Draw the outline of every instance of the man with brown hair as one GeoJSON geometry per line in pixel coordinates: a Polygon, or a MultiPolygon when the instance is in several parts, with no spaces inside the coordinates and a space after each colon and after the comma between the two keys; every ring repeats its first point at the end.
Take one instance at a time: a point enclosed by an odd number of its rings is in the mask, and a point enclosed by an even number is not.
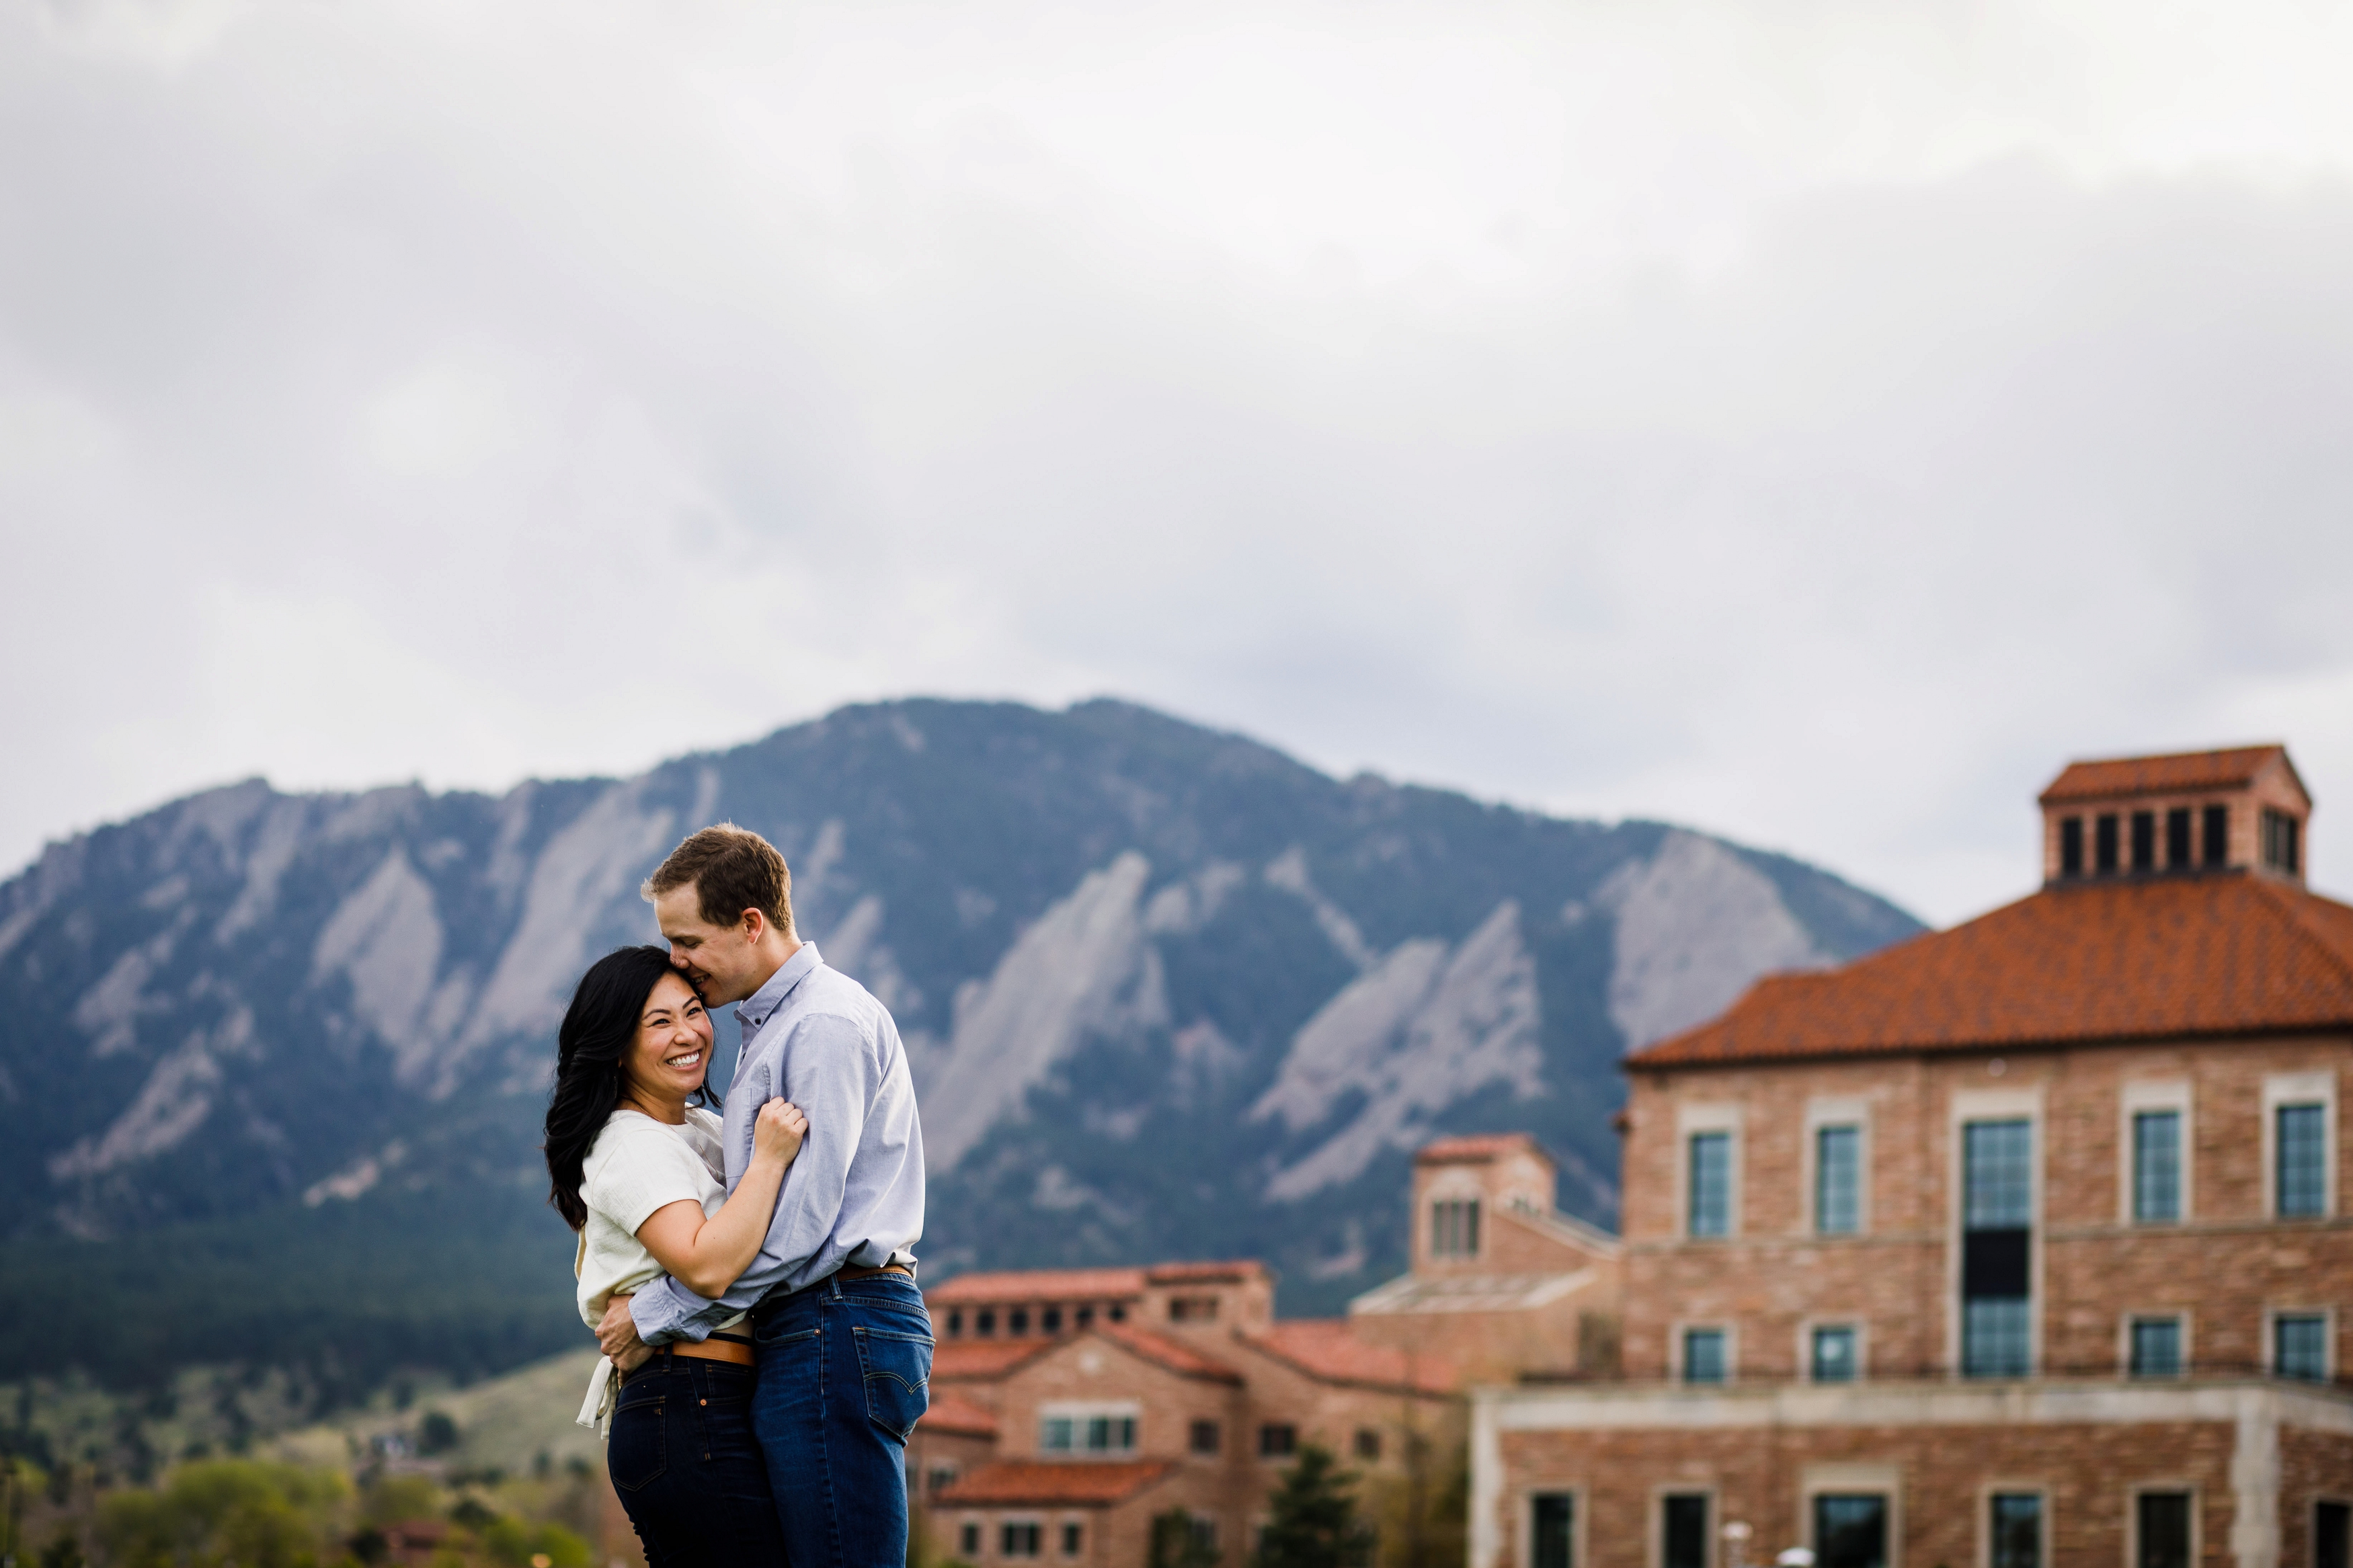
{"type": "Polygon", "coordinates": [[[624,1366],[671,1339],[702,1340],[737,1311],[751,1310],[758,1357],[753,1414],[793,1568],[904,1568],[908,1521],[903,1464],[904,1438],[926,1407],[933,1339],[909,1250],[921,1235],[925,1185],[918,1114],[903,1048],[891,1014],[856,981],[828,967],[794,929],[786,862],[761,836],[725,823],[688,837],[644,884],[675,965],[712,1007],[735,1003],[744,1037],[723,1115],[727,1184],[732,1192],[751,1157],[754,1118],[769,1099],[788,1099],[808,1116],[807,1139],[785,1182],[761,1254],[719,1300],[704,1300],[666,1276],[615,1306],[598,1334],[608,1354],[624,1366]]]}

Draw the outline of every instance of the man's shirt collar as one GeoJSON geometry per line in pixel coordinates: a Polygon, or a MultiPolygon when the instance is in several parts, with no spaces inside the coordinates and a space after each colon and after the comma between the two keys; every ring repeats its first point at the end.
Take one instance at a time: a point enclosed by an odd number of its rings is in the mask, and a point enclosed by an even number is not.
{"type": "Polygon", "coordinates": [[[798,983],[822,961],[814,943],[804,942],[794,954],[754,994],[737,1007],[735,1016],[747,1038],[765,1024],[798,983]]]}

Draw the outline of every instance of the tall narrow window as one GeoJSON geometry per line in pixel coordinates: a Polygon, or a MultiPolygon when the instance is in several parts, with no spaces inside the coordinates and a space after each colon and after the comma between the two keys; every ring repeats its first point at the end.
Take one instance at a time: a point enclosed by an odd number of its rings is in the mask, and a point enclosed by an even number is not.
{"type": "Polygon", "coordinates": [[[2142,1492],[2136,1500],[2137,1568],[2191,1568],[2191,1496],[2185,1492],[2142,1492]]]}
{"type": "Polygon", "coordinates": [[[2140,1223],[2179,1221],[2181,1211],[2181,1115],[2177,1110],[2137,1111],[2133,1118],[2133,1215],[2140,1223]]]}
{"type": "Polygon", "coordinates": [[[2166,816],[2166,862],[2168,868],[2178,870],[2189,868],[2193,864],[2192,847],[2192,814],[2189,807],[2175,807],[2168,810],[2166,816]]]}
{"type": "Polygon", "coordinates": [[[2264,863],[2276,869],[2292,874],[2297,872],[2299,858],[2299,825],[2295,818],[2280,812],[2264,810],[2260,820],[2261,850],[2264,863]]]}
{"type": "Polygon", "coordinates": [[[1818,1230],[1823,1234],[1852,1234],[1860,1229],[1860,1165],[1861,1129],[1849,1125],[1819,1127],[1816,1135],[1816,1218],[1818,1230]]]}
{"type": "Polygon", "coordinates": [[[2019,1377],[2031,1372],[2031,1125],[2023,1119],[1965,1123],[1963,1129],[1962,1373],[1972,1377],[2019,1377]]]}
{"type": "Polygon", "coordinates": [[[1729,1234],[1731,1205],[1731,1133],[1720,1131],[1696,1133],[1690,1137],[1688,1153],[1688,1233],[1694,1237],[1723,1237],[1729,1234]]]}
{"type": "Polygon", "coordinates": [[[2095,868],[2102,874],[2112,874],[2119,868],[2119,817],[2114,814],[2103,814],[2094,818],[2095,868]]]}
{"type": "Polygon", "coordinates": [[[2313,1560],[2316,1568],[2353,1568],[2353,1507],[2342,1501],[2322,1501],[2316,1504],[2313,1560]]]}
{"type": "Polygon", "coordinates": [[[2152,811],[2137,811],[2130,815],[2131,862],[2133,870],[2145,872],[2156,868],[2156,816],[2152,811]]]}
{"type": "Polygon", "coordinates": [[[2060,825],[2060,868],[2062,876],[2070,878],[2081,876],[2084,868],[2084,823],[2080,816],[2063,818],[2060,825]]]}
{"type": "Polygon", "coordinates": [[[1575,1495],[1567,1493],[1541,1493],[1532,1497],[1532,1568],[1575,1568],[1575,1495]]]}
{"type": "Polygon", "coordinates": [[[2043,1568],[2042,1498],[2037,1493],[1996,1493],[1989,1499],[1989,1568],[2043,1568]]]}
{"type": "Polygon", "coordinates": [[[1710,1539],[1709,1518],[1709,1498],[1704,1494],[1670,1494],[1662,1499],[1662,1568],[1708,1568],[1710,1539]]]}
{"type": "Polygon", "coordinates": [[[2180,1375],[2183,1370],[2181,1319],[2174,1316],[2135,1318],[2129,1325],[2128,1371],[2135,1377],[2173,1377],[2180,1375]]]}
{"type": "Polygon", "coordinates": [[[1887,1500],[1879,1494],[1819,1494],[1813,1500],[1816,1563],[1819,1568],[1887,1568],[1887,1500]]]}
{"type": "Polygon", "coordinates": [[[1683,1381],[1692,1384],[1723,1384],[1727,1376],[1726,1335],[1720,1329],[1690,1329],[1683,1332],[1683,1381]]]}
{"type": "Polygon", "coordinates": [[[2275,1372],[2280,1377],[2325,1383],[2328,1375],[2326,1315],[2316,1313],[2282,1313],[2274,1320],[2275,1372]]]}
{"type": "Polygon", "coordinates": [[[1477,1256],[1479,1246],[1480,1205],[1476,1198],[1443,1200],[1432,1203],[1430,1252],[1437,1257],[1472,1258],[1477,1256]]]}
{"type": "Polygon", "coordinates": [[[2277,1214],[2283,1217],[2316,1216],[2327,1213],[2326,1105],[2321,1103],[2284,1104],[2275,1107],[2275,1184],[2277,1214]]]}
{"type": "Polygon", "coordinates": [[[2228,859],[2228,830],[2229,810],[2227,805],[2204,806],[2201,813],[2201,862],[2210,868],[2226,866],[2228,859]]]}
{"type": "Polygon", "coordinates": [[[1853,1327],[1841,1325],[1814,1328],[1810,1333],[1810,1371],[1812,1381],[1820,1383],[1839,1383],[1854,1381],[1858,1374],[1857,1332],[1853,1327]]]}

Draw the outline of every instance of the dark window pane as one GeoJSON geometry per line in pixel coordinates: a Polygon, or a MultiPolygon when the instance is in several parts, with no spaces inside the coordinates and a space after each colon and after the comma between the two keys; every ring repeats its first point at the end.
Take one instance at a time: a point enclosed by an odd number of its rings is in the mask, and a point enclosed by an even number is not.
{"type": "Polygon", "coordinates": [[[2042,1499],[2037,1494],[1995,1494],[1990,1500],[1989,1537],[1990,1544],[1990,1568],[2042,1568],[2042,1499]]]}
{"type": "Polygon", "coordinates": [[[1532,1500],[1533,1521],[1532,1568],[1575,1568],[1574,1552],[1575,1499],[1571,1493],[1536,1494],[1532,1500]]]}
{"type": "Polygon", "coordinates": [[[1376,1461],[1380,1458],[1382,1447],[1381,1436],[1377,1431],[1370,1428],[1358,1428],[1354,1435],[1354,1456],[1360,1460],[1376,1461]]]}
{"type": "Polygon", "coordinates": [[[2190,1568],[2191,1498],[2188,1493],[2146,1492],[2137,1499],[2137,1568],[2190,1568]]]}
{"type": "Polygon", "coordinates": [[[2155,868],[2156,832],[2156,819],[2153,812],[2140,811],[2131,814],[2130,824],[2132,867],[2135,870],[2146,871],[2155,868]]]}
{"type": "Polygon", "coordinates": [[[1815,1382],[1843,1382],[1854,1380],[1858,1376],[1857,1335],[1852,1327],[1816,1328],[1811,1334],[1810,1375],[1815,1382]]]}
{"type": "Polygon", "coordinates": [[[2353,1568],[2353,1509],[2344,1502],[2324,1501],[2315,1506],[2314,1568],[2353,1568]]]}
{"type": "Polygon", "coordinates": [[[2166,864],[2169,868],[2180,870],[2192,865],[2192,815],[2189,807],[2176,807],[2168,810],[2166,818],[2166,864]]]}
{"type": "Polygon", "coordinates": [[[984,1309],[976,1314],[976,1331],[980,1335],[985,1336],[993,1335],[996,1326],[996,1318],[993,1310],[984,1309]]]}
{"type": "Polygon", "coordinates": [[[1189,1450],[1198,1455],[1215,1455],[1219,1451],[1221,1445],[1221,1430],[1219,1423],[1214,1420],[1195,1420],[1190,1424],[1189,1437],[1189,1450]]]}
{"type": "Polygon", "coordinates": [[[1726,1378],[1725,1335],[1721,1330],[1687,1330],[1683,1336],[1684,1382],[1697,1384],[1723,1383],[1726,1378]]]}
{"type": "Polygon", "coordinates": [[[1078,1556],[1082,1551],[1083,1537],[1083,1528],[1080,1523],[1067,1522],[1061,1526],[1060,1542],[1062,1553],[1067,1556],[1078,1556]]]}
{"type": "Polygon", "coordinates": [[[2210,867],[2221,867],[2228,862],[2228,807],[2221,805],[2203,807],[2201,826],[2202,863],[2210,867]]]}
{"type": "Polygon", "coordinates": [[[2022,1227],[2031,1224],[2031,1139],[2029,1121],[1968,1122],[1964,1129],[1965,1229],[1992,1229],[2022,1227]]]}
{"type": "Polygon", "coordinates": [[[2130,1327],[2129,1371],[2136,1376],[2177,1376],[2182,1372],[2181,1325],[2178,1318],[2135,1319],[2130,1327]]]}
{"type": "Polygon", "coordinates": [[[980,1525],[968,1523],[960,1528],[960,1549],[967,1558],[976,1558],[980,1552],[981,1529],[980,1525]]]}
{"type": "Polygon", "coordinates": [[[1008,1332],[1015,1336],[1025,1335],[1028,1331],[1029,1320],[1027,1308],[1015,1308],[1009,1311],[1008,1319],[1008,1332]]]}
{"type": "Polygon", "coordinates": [[[2022,1228],[1994,1230],[1978,1229],[1966,1232],[1963,1237],[1962,1294],[1965,1299],[1997,1298],[2027,1298],[2031,1293],[2031,1232],[2022,1228]]]}
{"type": "Polygon", "coordinates": [[[2318,1103],[2278,1106],[2275,1112],[2277,1213],[2284,1217],[2320,1215],[2326,1212],[2326,1184],[2325,1106],[2318,1103]]]}
{"type": "Polygon", "coordinates": [[[2080,876],[2084,870],[2084,834],[2082,818],[2072,816],[2063,819],[2060,826],[2060,850],[2061,874],[2065,877],[2080,876]]]}
{"type": "Polygon", "coordinates": [[[2099,816],[2095,820],[2095,862],[2097,870],[2102,873],[2113,873],[2118,869],[2119,855],[2119,819],[2115,814],[2099,816]]]}
{"type": "Polygon", "coordinates": [[[1707,1568],[1709,1540],[1709,1499],[1704,1494],[1670,1495],[1662,1499],[1662,1568],[1707,1568]]]}
{"type": "Polygon", "coordinates": [[[1817,1180],[1816,1210],[1818,1229],[1824,1234],[1852,1234],[1859,1229],[1860,1189],[1860,1129],[1852,1126],[1822,1127],[1817,1131],[1817,1180]]]}
{"type": "Polygon", "coordinates": [[[2274,1365],[2279,1376],[2309,1381],[2325,1381],[2327,1376],[2327,1318],[2317,1314],[2283,1314],[2274,1320],[2274,1365]]]}
{"type": "Polygon", "coordinates": [[[1692,1135],[1689,1150],[1689,1234],[1694,1237],[1723,1237],[1729,1233],[1730,1133],[1716,1131],[1692,1135]]]}
{"type": "Polygon", "coordinates": [[[2140,1221],[2172,1221],[2180,1218],[2180,1114],[2174,1110],[2136,1112],[2133,1120],[2134,1216],[2140,1221]]]}
{"type": "Polygon", "coordinates": [[[1048,1333],[1059,1333],[1062,1325],[1062,1310],[1057,1306],[1050,1306],[1042,1310],[1040,1320],[1041,1330],[1048,1333]]]}
{"type": "Polygon", "coordinates": [[[1822,1495],[1814,1498],[1815,1550],[1818,1568],[1885,1568],[1887,1527],[1885,1498],[1878,1495],[1822,1495]]]}
{"type": "Polygon", "coordinates": [[[1270,1424],[1260,1427],[1259,1448],[1261,1458],[1283,1458],[1291,1456],[1296,1449],[1296,1428],[1289,1425],[1270,1424]]]}

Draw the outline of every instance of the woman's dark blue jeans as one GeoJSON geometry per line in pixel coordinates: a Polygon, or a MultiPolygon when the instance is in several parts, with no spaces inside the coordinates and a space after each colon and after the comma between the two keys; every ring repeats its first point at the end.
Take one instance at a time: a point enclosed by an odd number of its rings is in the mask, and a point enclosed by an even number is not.
{"type": "Polygon", "coordinates": [[[620,1389],[607,1447],[608,1468],[618,1496],[644,1547],[649,1568],[782,1568],[785,1550],[765,1464],[751,1424],[754,1368],[658,1352],[653,1360],[629,1376],[620,1389]]]}

